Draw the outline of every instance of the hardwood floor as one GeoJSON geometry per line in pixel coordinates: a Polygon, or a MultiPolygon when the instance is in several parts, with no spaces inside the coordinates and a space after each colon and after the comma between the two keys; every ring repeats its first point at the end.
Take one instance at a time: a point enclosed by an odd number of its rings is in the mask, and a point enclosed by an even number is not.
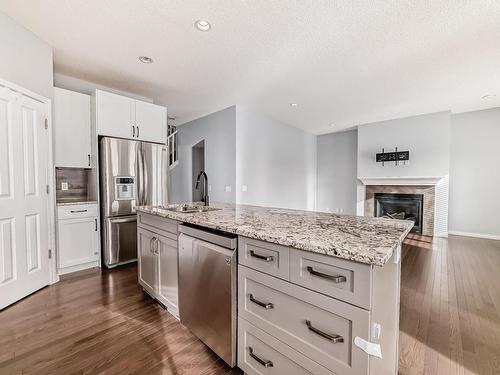
{"type": "MultiPolygon", "coordinates": [[[[230,368],[198,340],[173,317],[142,293],[137,283],[137,270],[135,266],[110,271],[86,273],[60,282],[44,289],[8,308],[0,313],[0,374],[177,374],[229,374],[230,368]]],[[[239,374],[238,370],[230,374],[239,374]]]]}
{"type": "Polygon", "coordinates": [[[450,236],[448,240],[444,239],[419,238],[407,240],[403,250],[401,303],[399,368],[401,374],[500,374],[500,241],[496,241],[454,236],[450,236]]]}
{"type": "MultiPolygon", "coordinates": [[[[228,374],[231,370],[174,318],[143,294],[137,283],[137,271],[135,267],[127,267],[108,272],[88,272],[71,277],[44,289],[0,312],[0,374],[228,374]]],[[[450,236],[449,240],[418,237],[407,240],[403,250],[401,308],[400,355],[400,374],[500,374],[500,242],[462,237],[450,236]]],[[[233,370],[231,374],[241,373],[233,370]]]]}

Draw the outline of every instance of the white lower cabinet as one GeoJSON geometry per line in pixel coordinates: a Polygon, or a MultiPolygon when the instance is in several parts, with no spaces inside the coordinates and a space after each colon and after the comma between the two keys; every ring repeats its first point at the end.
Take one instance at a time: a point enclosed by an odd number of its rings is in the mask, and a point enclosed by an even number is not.
{"type": "Polygon", "coordinates": [[[177,223],[171,220],[160,218],[139,212],[138,217],[137,239],[138,253],[138,279],[139,283],[148,294],[163,304],[172,315],[178,317],[178,280],[177,282],[178,256],[177,223]]]}
{"type": "Polygon", "coordinates": [[[399,306],[401,264],[397,253],[382,267],[376,267],[247,238],[239,236],[238,295],[238,366],[248,375],[275,374],[393,375],[397,375],[398,370],[399,306]],[[380,349],[382,356],[372,355],[354,343],[357,337],[356,343],[371,343],[370,347],[380,349]]]}
{"type": "Polygon", "coordinates": [[[302,354],[258,328],[241,317],[238,321],[239,328],[238,333],[239,352],[238,350],[238,367],[248,374],[272,374],[283,375],[281,374],[294,375],[310,374],[321,375],[336,375],[324,367],[316,363],[302,354]]]}
{"type": "Polygon", "coordinates": [[[239,317],[260,328],[277,339],[285,343],[317,363],[337,374],[355,375],[368,373],[368,355],[353,344],[353,337],[369,337],[369,311],[357,307],[341,301],[316,293],[304,288],[240,265],[238,285],[239,290],[238,309],[239,317]]]}
{"type": "Polygon", "coordinates": [[[99,266],[100,256],[98,216],[95,216],[97,209],[97,204],[81,204],[83,205],[58,206],[58,259],[58,274],[64,274],[99,266]]]}
{"type": "Polygon", "coordinates": [[[147,293],[154,297],[157,293],[158,278],[156,248],[155,237],[154,233],[138,227],[137,237],[138,255],[138,275],[139,283],[147,293]]]}

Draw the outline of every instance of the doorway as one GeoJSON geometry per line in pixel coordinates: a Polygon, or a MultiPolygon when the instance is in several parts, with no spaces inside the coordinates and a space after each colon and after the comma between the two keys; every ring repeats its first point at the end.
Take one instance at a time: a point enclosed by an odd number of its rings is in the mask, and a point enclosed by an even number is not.
{"type": "Polygon", "coordinates": [[[205,140],[203,140],[192,146],[192,202],[200,202],[202,198],[202,193],[201,189],[195,189],[196,181],[197,177],[200,171],[205,170],[205,140]]]}

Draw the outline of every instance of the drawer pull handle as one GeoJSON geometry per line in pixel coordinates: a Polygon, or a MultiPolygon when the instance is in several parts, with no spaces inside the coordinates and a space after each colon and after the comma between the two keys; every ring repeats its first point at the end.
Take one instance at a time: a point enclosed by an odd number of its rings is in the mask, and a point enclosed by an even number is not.
{"type": "Polygon", "coordinates": [[[311,266],[307,266],[307,271],[311,274],[315,276],[327,279],[332,281],[335,283],[339,283],[346,282],[347,280],[345,276],[339,275],[330,275],[320,272],[314,270],[311,266]]]}
{"type": "Polygon", "coordinates": [[[250,294],[249,296],[249,300],[254,303],[266,309],[267,310],[275,308],[273,303],[266,303],[258,300],[253,297],[253,294],[250,294]]]}
{"type": "Polygon", "coordinates": [[[309,320],[305,320],[306,324],[309,330],[332,342],[333,343],[340,343],[344,342],[344,338],[342,336],[338,335],[334,335],[326,333],[312,326],[311,322],[309,320]]]}
{"type": "Polygon", "coordinates": [[[74,213],[80,213],[87,212],[87,209],[82,209],[84,210],[72,210],[69,212],[74,213]]]}
{"type": "Polygon", "coordinates": [[[257,258],[261,260],[268,262],[274,261],[274,256],[266,256],[255,253],[253,250],[250,250],[250,253],[251,257],[257,258]]]}
{"type": "Polygon", "coordinates": [[[249,355],[260,364],[264,367],[267,368],[273,367],[273,362],[269,360],[264,360],[259,357],[255,354],[253,352],[253,348],[251,347],[248,348],[249,352],[249,355]]]}

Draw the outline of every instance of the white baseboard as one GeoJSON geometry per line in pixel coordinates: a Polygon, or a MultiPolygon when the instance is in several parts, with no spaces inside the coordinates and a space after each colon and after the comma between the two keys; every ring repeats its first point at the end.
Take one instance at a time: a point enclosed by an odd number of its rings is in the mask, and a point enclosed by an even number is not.
{"type": "Polygon", "coordinates": [[[455,235],[462,236],[479,238],[496,240],[500,240],[500,235],[489,234],[479,233],[468,232],[456,231],[449,231],[448,233],[451,235],[455,235]]]}
{"type": "Polygon", "coordinates": [[[435,234],[434,232],[434,237],[439,237],[448,238],[448,234],[451,234],[451,232],[436,232],[435,234]]]}
{"type": "Polygon", "coordinates": [[[96,267],[100,267],[100,261],[98,260],[96,261],[90,262],[73,266],[66,267],[58,269],[58,274],[59,276],[64,275],[70,273],[81,271],[87,269],[96,267]]]}

